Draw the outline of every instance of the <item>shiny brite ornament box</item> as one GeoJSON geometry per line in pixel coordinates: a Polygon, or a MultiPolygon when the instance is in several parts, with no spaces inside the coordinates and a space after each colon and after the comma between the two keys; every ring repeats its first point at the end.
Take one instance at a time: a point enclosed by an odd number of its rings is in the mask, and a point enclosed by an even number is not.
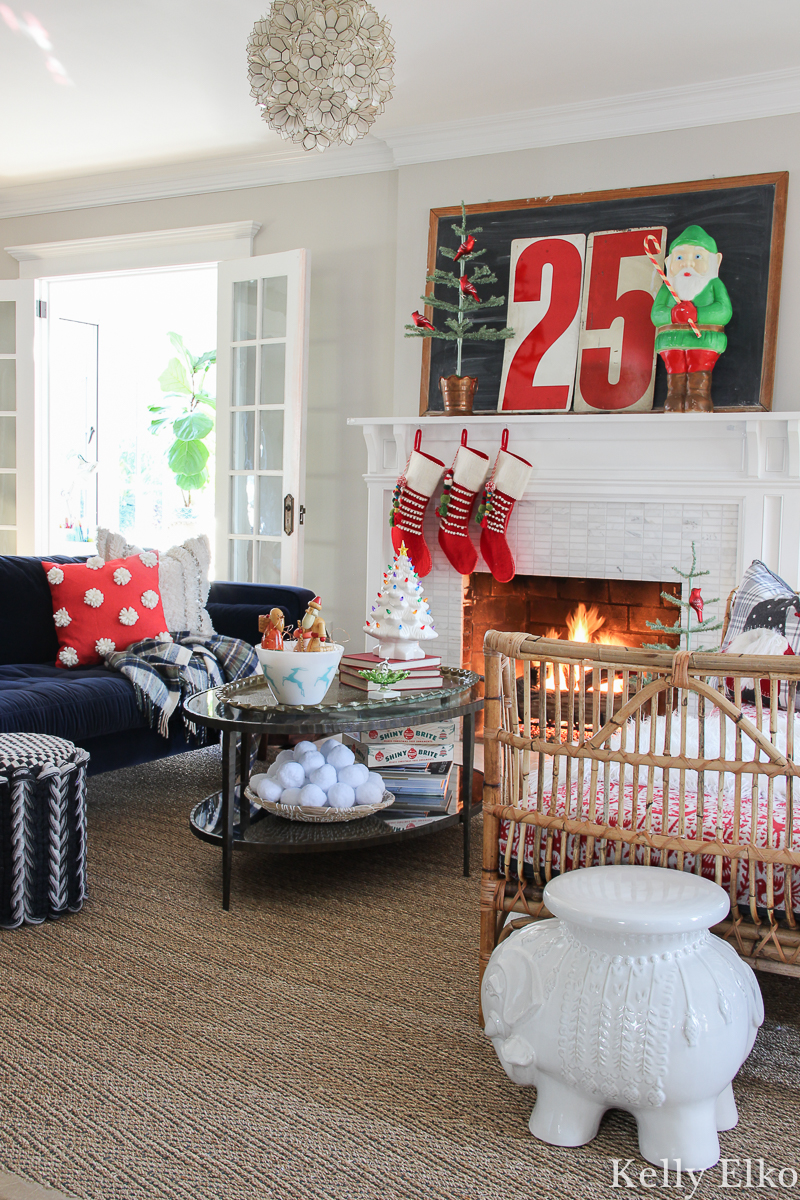
{"type": "Polygon", "coordinates": [[[359,739],[362,743],[373,744],[396,743],[414,746],[429,746],[455,742],[456,735],[456,721],[446,721],[417,727],[409,727],[381,730],[369,730],[360,733],[359,739]]]}
{"type": "Polygon", "coordinates": [[[357,759],[371,768],[377,768],[389,766],[425,766],[430,763],[452,760],[454,753],[454,745],[450,743],[435,745],[406,745],[395,742],[372,745],[357,742],[351,746],[357,759]]]}

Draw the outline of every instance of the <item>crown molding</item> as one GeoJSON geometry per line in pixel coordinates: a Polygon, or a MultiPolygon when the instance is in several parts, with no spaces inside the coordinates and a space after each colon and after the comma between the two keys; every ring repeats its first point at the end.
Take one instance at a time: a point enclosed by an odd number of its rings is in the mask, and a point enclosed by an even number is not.
{"type": "Polygon", "coordinates": [[[481,117],[384,132],[382,140],[372,133],[351,147],[335,147],[322,154],[289,147],[187,163],[145,167],[97,175],[8,186],[0,189],[0,218],[242,189],[393,170],[408,165],[736,122],[800,112],[800,68],[788,68],[685,87],[674,87],[485,117],[481,117]]]}
{"type": "Polygon", "coordinates": [[[51,242],[5,247],[6,253],[21,262],[86,255],[132,249],[154,248],[168,245],[204,244],[210,242],[247,239],[251,242],[261,226],[258,222],[242,221],[201,226],[81,239],[58,242],[51,242]]]}
{"type": "Polygon", "coordinates": [[[506,114],[498,118],[488,117],[438,124],[384,135],[397,166],[426,162],[637,135],[785,115],[800,111],[800,67],[685,87],[675,87],[506,114]]]}
{"type": "Polygon", "coordinates": [[[395,168],[391,152],[383,142],[369,136],[352,147],[339,147],[326,155],[289,147],[272,152],[251,152],[184,163],[144,167],[98,175],[44,181],[0,188],[0,219],[61,211],[252,188],[391,170],[395,168]]]}
{"type": "Polygon", "coordinates": [[[20,279],[108,270],[117,270],[184,265],[202,262],[240,259],[252,256],[253,239],[262,225],[252,221],[233,222],[54,242],[38,243],[5,247],[6,252],[20,263],[20,279]]]}

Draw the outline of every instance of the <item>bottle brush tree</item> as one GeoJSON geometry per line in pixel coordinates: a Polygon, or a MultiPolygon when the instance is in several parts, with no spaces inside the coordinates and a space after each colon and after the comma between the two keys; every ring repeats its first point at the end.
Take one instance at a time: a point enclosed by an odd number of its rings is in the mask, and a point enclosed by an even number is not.
{"type": "Polygon", "coordinates": [[[424,304],[448,314],[444,321],[444,328],[437,327],[426,317],[415,311],[412,315],[413,324],[405,326],[405,337],[433,338],[456,342],[457,347],[456,374],[462,376],[462,349],[464,341],[486,342],[506,340],[515,336],[515,331],[510,325],[499,329],[483,324],[477,326],[472,317],[476,312],[503,306],[507,299],[503,296],[480,297],[478,289],[496,283],[498,279],[488,266],[475,261],[486,253],[485,249],[476,249],[475,235],[482,232],[482,227],[467,228],[466,207],[462,201],[462,222],[451,226],[459,241],[457,250],[444,246],[439,247],[439,253],[446,259],[451,260],[458,269],[444,270],[436,268],[425,279],[438,290],[439,294],[422,295],[424,304]],[[441,292],[446,289],[456,292],[456,302],[442,298],[441,292]]]}
{"type": "MultiPolygon", "coordinates": [[[[684,572],[674,565],[672,569],[682,579],[687,581],[688,600],[678,599],[665,591],[661,591],[661,598],[680,609],[677,620],[673,626],[664,625],[660,620],[644,622],[649,628],[659,633],[678,635],[679,639],[684,641],[683,649],[692,650],[692,636],[716,631],[722,628],[722,622],[710,618],[703,618],[704,601],[700,589],[694,582],[697,578],[711,574],[708,570],[698,571],[695,545],[692,541],[692,562],[689,572],[684,572]],[[691,622],[693,613],[698,619],[695,623],[691,622]]],[[[662,643],[643,643],[644,648],[665,649],[662,643]]],[[[717,603],[718,597],[704,603],[717,603]]]]}

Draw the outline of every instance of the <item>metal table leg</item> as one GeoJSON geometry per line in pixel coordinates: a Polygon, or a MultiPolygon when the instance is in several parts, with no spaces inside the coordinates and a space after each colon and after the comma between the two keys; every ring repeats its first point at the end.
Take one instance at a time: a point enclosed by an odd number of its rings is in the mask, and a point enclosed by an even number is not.
{"type": "Polygon", "coordinates": [[[475,713],[471,712],[463,718],[462,751],[462,786],[461,790],[463,833],[463,876],[470,876],[470,848],[473,784],[475,733],[475,713]]]}
{"type": "Polygon", "coordinates": [[[236,750],[237,734],[225,729],[222,736],[222,811],[223,865],[223,909],[227,911],[230,907],[230,895],[233,843],[233,814],[236,780],[236,750]]]}
{"type": "Polygon", "coordinates": [[[239,763],[239,774],[240,786],[239,790],[240,808],[240,826],[241,836],[244,837],[250,825],[250,804],[244,794],[245,789],[250,777],[250,760],[252,735],[248,732],[242,732],[240,744],[239,763]]]}

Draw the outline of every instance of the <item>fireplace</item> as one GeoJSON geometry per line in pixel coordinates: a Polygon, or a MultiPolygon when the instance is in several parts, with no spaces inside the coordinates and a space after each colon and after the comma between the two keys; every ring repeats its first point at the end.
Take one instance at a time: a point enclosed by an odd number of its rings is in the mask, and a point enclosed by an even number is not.
{"type": "MultiPolygon", "coordinates": [[[[511,431],[509,447],[535,465],[527,491],[511,515],[507,538],[516,562],[517,578],[507,585],[495,585],[480,558],[477,571],[484,578],[467,582],[492,596],[494,616],[486,625],[546,634],[551,626],[565,628],[567,612],[581,601],[607,618],[602,629],[613,630],[633,645],[653,640],[643,621],[664,613],[659,592],[677,588],[672,566],[687,568],[696,545],[706,615],[722,620],[728,595],[752,560],[758,558],[795,585],[800,575],[800,412],[700,414],[483,414],[456,421],[442,416],[349,419],[364,435],[367,451],[365,482],[368,494],[365,599],[369,604],[390,553],[389,515],[393,486],[409,455],[417,429],[422,431],[424,450],[450,465],[465,427],[471,444],[494,460],[505,427],[511,431]],[[529,608],[520,589],[532,581],[544,591],[529,608]],[[607,614],[604,605],[627,604],[627,614],[607,614]],[[557,593],[570,582],[581,581],[576,596],[557,593]],[[632,584],[638,593],[638,603],[623,600],[632,584]]],[[[429,504],[424,529],[434,564],[424,583],[439,636],[435,649],[446,665],[468,662],[481,671],[480,629],[471,628],[471,645],[461,648],[465,625],[463,606],[473,598],[438,546],[435,503],[429,504]]],[[[470,535],[477,547],[480,532],[473,524],[470,535]]],[[[678,612],[670,605],[666,623],[678,612]]]]}
{"type": "Polygon", "coordinates": [[[483,673],[483,638],[488,629],[493,628],[508,632],[520,631],[542,636],[557,637],[578,641],[603,641],[632,646],[658,642],[671,647],[678,646],[677,638],[650,630],[645,622],[660,620],[664,624],[673,625],[680,611],[661,597],[661,591],[680,599],[680,582],[518,575],[508,583],[499,583],[487,572],[476,572],[464,578],[461,634],[462,666],[483,673]]]}

